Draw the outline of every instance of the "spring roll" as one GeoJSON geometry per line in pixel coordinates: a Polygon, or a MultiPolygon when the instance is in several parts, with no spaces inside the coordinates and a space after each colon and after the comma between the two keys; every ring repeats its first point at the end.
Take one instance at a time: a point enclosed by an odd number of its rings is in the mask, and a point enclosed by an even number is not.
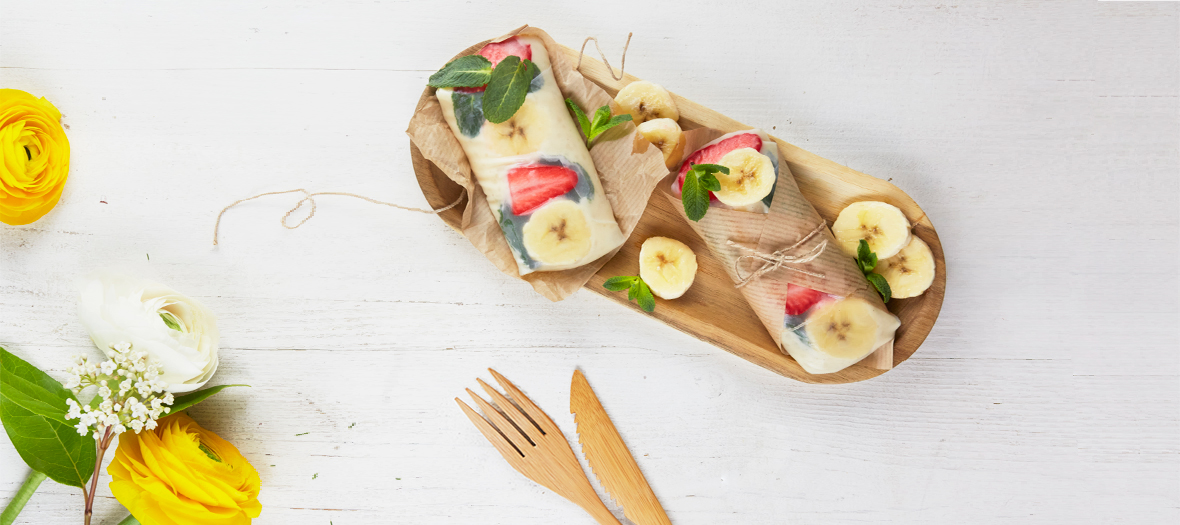
{"type": "Polygon", "coordinates": [[[558,271],[585,265],[617,249],[625,240],[601,184],[588,150],[569,112],[553,75],[546,49],[541,40],[532,36],[514,36],[502,41],[488,44],[478,52],[494,64],[508,56],[514,55],[534,62],[540,72],[532,79],[524,104],[505,122],[494,124],[484,118],[482,107],[483,88],[440,88],[435,92],[445,119],[461,146],[514,255],[521,275],[537,271],[558,271]]]}
{"type": "Polygon", "coordinates": [[[779,160],[777,144],[760,130],[746,130],[722,135],[714,130],[694,130],[687,132],[696,144],[717,136],[687,156],[669,190],[678,208],[684,177],[693,164],[718,164],[729,168],[730,174],[716,173],[722,189],[711,194],[709,210],[699,222],[688,221],[723,264],[782,351],[794,358],[807,373],[815,374],[835,373],[862,360],[879,349],[889,350],[900,321],[885,306],[852,259],[845,254],[813,206],[802,196],[787,166],[779,160]],[[781,251],[798,261],[755,275],[767,260],[759,258],[781,251]]]}

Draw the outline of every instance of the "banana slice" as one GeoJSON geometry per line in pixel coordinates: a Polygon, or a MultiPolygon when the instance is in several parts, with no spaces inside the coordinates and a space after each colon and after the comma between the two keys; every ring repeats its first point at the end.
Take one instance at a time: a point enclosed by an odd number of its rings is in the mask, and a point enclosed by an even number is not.
{"type": "Polygon", "coordinates": [[[677,122],[670,118],[658,118],[641,123],[637,126],[637,130],[642,137],[662,151],[666,165],[670,169],[676,166],[682,159],[684,148],[683,133],[677,122]]]}
{"type": "Polygon", "coordinates": [[[808,373],[821,374],[837,372],[862,360],[876,349],[890,341],[900,324],[898,318],[860,298],[852,297],[835,301],[819,307],[799,329],[785,328],[781,338],[784,348],[808,373]]]}
{"type": "Polygon", "coordinates": [[[555,265],[573,264],[587,255],[591,248],[591,232],[584,213],[577,203],[565,199],[552,201],[533,212],[531,218],[522,228],[523,244],[531,257],[544,264],[555,265]]]}
{"type": "Polygon", "coordinates": [[[669,92],[661,86],[647,81],[637,81],[629,84],[619,91],[614,100],[623,112],[629,113],[637,126],[649,120],[660,118],[669,118],[673,120],[678,120],[679,114],[675,104],[669,92]]]}
{"type": "Polygon", "coordinates": [[[855,202],[842,210],[832,225],[832,230],[836,239],[847,254],[856,257],[859,240],[863,239],[867,241],[871,249],[881,261],[895,255],[911,241],[910,223],[900,209],[887,203],[874,201],[855,202]]]}
{"type": "Polygon", "coordinates": [[[713,192],[718,200],[727,205],[734,207],[747,206],[758,202],[768,195],[774,187],[776,180],[774,167],[771,159],[752,148],[738,148],[726,154],[717,163],[730,169],[728,174],[720,173],[715,174],[721,185],[720,191],[713,192]]]}
{"type": "Polygon", "coordinates": [[[918,237],[914,236],[910,243],[897,254],[887,259],[879,261],[874,272],[882,275],[888,283],[893,297],[898,299],[915,297],[921,294],[929,288],[935,276],[935,262],[931,251],[928,245],[918,237]]]}
{"type": "Polygon", "coordinates": [[[652,237],[645,240],[641,247],[639,258],[640,268],[640,276],[648,285],[654,294],[664,299],[674,299],[682,296],[692,286],[698,266],[694,252],[685,244],[677,240],[665,237],[652,237]]]}
{"type": "Polygon", "coordinates": [[[543,118],[531,99],[527,99],[514,116],[499,124],[486,123],[489,129],[494,151],[503,156],[513,156],[522,155],[538,151],[545,137],[547,119],[543,118]]]}

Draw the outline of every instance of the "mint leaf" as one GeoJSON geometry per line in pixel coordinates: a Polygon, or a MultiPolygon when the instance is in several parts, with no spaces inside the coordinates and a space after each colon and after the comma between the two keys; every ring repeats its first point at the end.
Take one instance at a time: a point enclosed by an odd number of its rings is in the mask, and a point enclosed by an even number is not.
{"type": "Polygon", "coordinates": [[[687,172],[681,189],[682,193],[682,201],[686,215],[690,220],[697,221],[704,217],[709,207],[709,191],[720,191],[720,184],[714,173],[719,172],[729,174],[729,168],[714,164],[696,164],[687,172]]]}
{"type": "MultiPolygon", "coordinates": [[[[584,136],[589,137],[591,132],[591,123],[585,113],[577,103],[570,98],[566,98],[565,101],[568,106],[574,114],[584,136]]],[[[588,137],[586,142],[589,142],[588,137]]]]}
{"type": "MultiPolygon", "coordinates": [[[[721,189],[719,180],[712,173],[707,173],[700,176],[699,181],[703,189],[710,191],[718,191],[721,189]]],[[[729,173],[727,167],[725,173],[729,173]]]]}
{"type": "Polygon", "coordinates": [[[628,290],[628,301],[635,301],[641,309],[649,313],[654,311],[655,304],[654,297],[648,285],[639,276],[618,276],[607,279],[602,285],[609,290],[614,291],[628,290]]]}
{"type": "Polygon", "coordinates": [[[631,120],[631,116],[628,114],[619,115],[612,118],[609,105],[605,105],[596,110],[591,127],[591,132],[588,138],[588,143],[615,126],[631,120]]]}
{"type": "Polygon", "coordinates": [[[596,110],[592,122],[592,131],[597,131],[608,123],[612,114],[608,105],[604,105],[596,110]]]}
{"type": "Polygon", "coordinates": [[[485,120],[482,107],[483,92],[467,93],[455,91],[452,94],[452,102],[457,123],[461,133],[466,136],[472,138],[478,136],[485,120]]]}
{"type": "Polygon", "coordinates": [[[510,55],[502,60],[491,73],[483,99],[483,110],[485,118],[492,123],[501,123],[510,119],[523,104],[528,93],[528,89],[537,67],[531,60],[522,60],[514,55],[510,55]]]}
{"type": "MultiPolygon", "coordinates": [[[[621,114],[613,117],[604,125],[603,131],[612,128],[625,122],[632,121],[632,116],[629,114],[621,114]]],[[[608,105],[603,107],[609,107],[608,105]]]]}
{"type": "Polygon", "coordinates": [[[66,399],[77,400],[73,393],[39,369],[0,347],[0,421],[18,453],[29,467],[60,483],[82,488],[92,475],[96,458],[96,442],[90,435],[80,436],[72,423],[65,419],[67,411],[66,399]]]}
{"type": "Polygon", "coordinates": [[[633,120],[629,114],[616,115],[612,117],[609,105],[605,105],[597,109],[594,114],[592,121],[585,113],[572,99],[566,98],[566,105],[573,111],[586,138],[586,145],[589,148],[592,141],[605,132],[614,127],[625,122],[633,120]]]}
{"type": "Polygon", "coordinates": [[[877,255],[871,251],[870,247],[865,239],[860,239],[859,241],[857,253],[857,262],[862,272],[866,273],[870,272],[876,267],[878,260],[877,255]]]}
{"type": "Polygon", "coordinates": [[[638,288],[638,292],[635,295],[636,302],[641,309],[649,313],[653,312],[655,307],[655,303],[653,295],[649,287],[642,279],[638,279],[637,286],[634,286],[633,289],[638,288]]]}
{"type": "Polygon", "coordinates": [[[875,273],[869,273],[865,276],[871,284],[877,289],[878,293],[882,296],[883,302],[887,303],[891,298],[891,289],[887,281],[882,275],[875,273]]]}
{"type": "Polygon", "coordinates": [[[882,275],[873,272],[878,262],[878,257],[870,248],[866,240],[861,239],[858,244],[856,262],[857,265],[870,283],[877,291],[886,304],[891,298],[891,290],[887,281],[882,275]]]}
{"type": "Polygon", "coordinates": [[[481,55],[468,55],[457,59],[447,64],[429,78],[427,85],[438,88],[463,87],[478,87],[489,83],[493,70],[489,60],[481,55]]]}
{"type": "Polygon", "coordinates": [[[621,291],[630,288],[635,277],[621,276],[618,276],[607,279],[603,284],[604,288],[613,291],[621,291]]]}
{"type": "Polygon", "coordinates": [[[174,413],[185,410],[208,398],[226,388],[231,387],[249,387],[249,385],[241,384],[233,384],[231,385],[220,385],[189,393],[175,397],[174,402],[170,407],[170,413],[174,413]]]}

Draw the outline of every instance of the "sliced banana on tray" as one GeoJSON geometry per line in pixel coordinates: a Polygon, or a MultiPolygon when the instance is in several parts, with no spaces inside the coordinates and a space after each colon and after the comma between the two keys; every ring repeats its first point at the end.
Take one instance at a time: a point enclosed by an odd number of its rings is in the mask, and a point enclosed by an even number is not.
{"type": "Polygon", "coordinates": [[[717,163],[729,169],[729,174],[719,172],[715,174],[720,183],[721,189],[713,193],[718,200],[727,205],[734,207],[746,206],[759,202],[771,192],[776,182],[776,176],[773,164],[769,157],[752,148],[737,148],[726,154],[717,163]]]}
{"type": "Polygon", "coordinates": [[[836,239],[847,254],[855,258],[860,239],[866,240],[871,250],[882,260],[894,256],[911,241],[911,224],[899,208],[886,203],[875,201],[863,201],[851,204],[842,210],[832,225],[832,231],[836,239]]]}
{"type": "Polygon", "coordinates": [[[572,263],[587,255],[591,247],[591,231],[584,213],[578,204],[570,200],[561,199],[549,202],[534,211],[529,220],[522,228],[523,244],[531,256],[545,264],[559,265],[572,263]]]}
{"type": "Polygon", "coordinates": [[[622,111],[631,115],[634,122],[637,126],[649,120],[661,118],[669,118],[673,120],[678,120],[679,114],[674,101],[668,91],[663,87],[648,81],[636,81],[629,84],[619,91],[614,100],[622,111]]]}
{"type": "Polygon", "coordinates": [[[659,118],[640,123],[637,127],[637,131],[642,137],[655,146],[663,153],[666,166],[670,169],[674,167],[682,160],[684,148],[683,132],[678,123],[670,118],[659,118]]]}
{"type": "Polygon", "coordinates": [[[893,297],[899,299],[915,297],[926,291],[931,285],[935,276],[935,261],[931,250],[927,244],[916,236],[900,252],[892,257],[879,261],[874,271],[883,276],[888,283],[893,297]]]}
{"type": "Polygon", "coordinates": [[[655,295],[665,299],[673,299],[681,297],[692,285],[698,268],[695,254],[688,246],[677,240],[665,237],[652,237],[645,240],[641,247],[639,258],[640,268],[640,276],[655,295]]]}

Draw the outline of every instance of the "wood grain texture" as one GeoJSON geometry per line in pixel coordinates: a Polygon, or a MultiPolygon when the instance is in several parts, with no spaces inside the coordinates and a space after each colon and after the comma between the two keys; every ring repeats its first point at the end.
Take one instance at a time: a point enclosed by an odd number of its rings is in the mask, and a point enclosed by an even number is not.
{"type": "Polygon", "coordinates": [[[491,404],[470,389],[466,391],[482,412],[482,416],[458,398],[455,399],[468,418],[493,445],[505,460],[516,470],[526,477],[551,490],[582,508],[602,525],[621,525],[605,506],[591,485],[565,436],[549,416],[511,382],[493,370],[489,370],[508,396],[479,379],[480,385],[492,399],[491,404]]]}
{"type": "MultiPolygon", "coordinates": [[[[809,374],[792,358],[780,350],[719,261],[659,190],[650,197],[647,210],[627,242],[583,287],[625,305],[641,315],[652,316],[677,329],[787,377],[809,383],[836,384],[872,379],[888,370],[872,367],[866,360],[833,374],[809,374]],[[656,299],[657,309],[648,315],[623,294],[606,290],[601,284],[615,275],[637,275],[639,254],[643,241],[652,236],[672,237],[689,245],[697,255],[699,269],[692,288],[677,300],[656,299]]],[[[879,200],[898,206],[913,224],[913,234],[928,243],[935,258],[936,273],[934,283],[919,297],[891,301],[887,307],[902,320],[893,345],[893,367],[911,357],[932,329],[942,305],[946,287],[946,265],[942,247],[932,223],[916,202],[896,186],[816,155],[772,136],[800,189],[829,225],[844,207],[856,201],[879,200]]],[[[422,156],[416,145],[410,144],[412,165],[424,195],[433,208],[441,208],[457,199],[463,189],[422,156]]],[[[751,128],[675,93],[676,86],[668,86],[680,113],[679,123],[684,130],[707,127],[729,132],[751,128]]],[[[573,63],[581,62],[580,72],[613,96],[626,84],[640,79],[627,73],[619,81],[603,63],[562,44],[562,50],[573,63]]],[[[455,208],[439,214],[440,219],[459,231],[463,209],[455,208]]],[[[434,88],[426,88],[416,106],[434,96],[434,88]]]]}
{"type": "MultiPolygon", "coordinates": [[[[96,267],[128,267],[202,301],[218,318],[222,350],[216,383],[249,383],[253,388],[229,389],[193,409],[193,417],[237,446],[261,474],[261,524],[593,524],[583,510],[523,477],[497,456],[452,400],[491,366],[513,379],[566,430],[570,370],[583,369],[674,524],[1172,524],[1180,521],[1180,273],[1180,179],[1180,27],[1176,2],[1005,1],[995,2],[682,2],[679,10],[634,0],[601,0],[595,3],[354,0],[154,2],[0,1],[0,85],[44,95],[63,111],[72,148],[71,174],[59,207],[32,226],[0,229],[0,344],[61,379],[71,354],[98,355],[77,320],[75,279],[96,267]],[[297,188],[350,191],[409,206],[427,206],[412,172],[404,130],[429,75],[458,49],[528,22],[570,46],[597,35],[614,66],[628,31],[632,31],[627,70],[842,165],[885,179],[911,195],[937,226],[949,270],[943,310],[921,349],[897,369],[867,382],[818,386],[789,380],[595,294],[581,293],[555,305],[497,270],[438,218],[336,197],[320,197],[316,217],[294,232],[277,223],[298,198],[259,199],[226,213],[219,248],[210,247],[215,214],[232,201],[261,192],[297,188]]],[[[28,524],[78,525],[79,491],[46,482],[25,508],[28,524]]],[[[26,468],[6,439],[0,439],[0,502],[16,493],[26,468]]],[[[115,525],[124,515],[100,482],[95,525],[115,525]]]]}
{"type": "Polygon", "coordinates": [[[637,463],[582,372],[577,369],[573,375],[570,388],[570,411],[574,416],[578,437],[585,459],[609,497],[622,506],[626,517],[637,525],[671,525],[669,519],[637,463]]]}

